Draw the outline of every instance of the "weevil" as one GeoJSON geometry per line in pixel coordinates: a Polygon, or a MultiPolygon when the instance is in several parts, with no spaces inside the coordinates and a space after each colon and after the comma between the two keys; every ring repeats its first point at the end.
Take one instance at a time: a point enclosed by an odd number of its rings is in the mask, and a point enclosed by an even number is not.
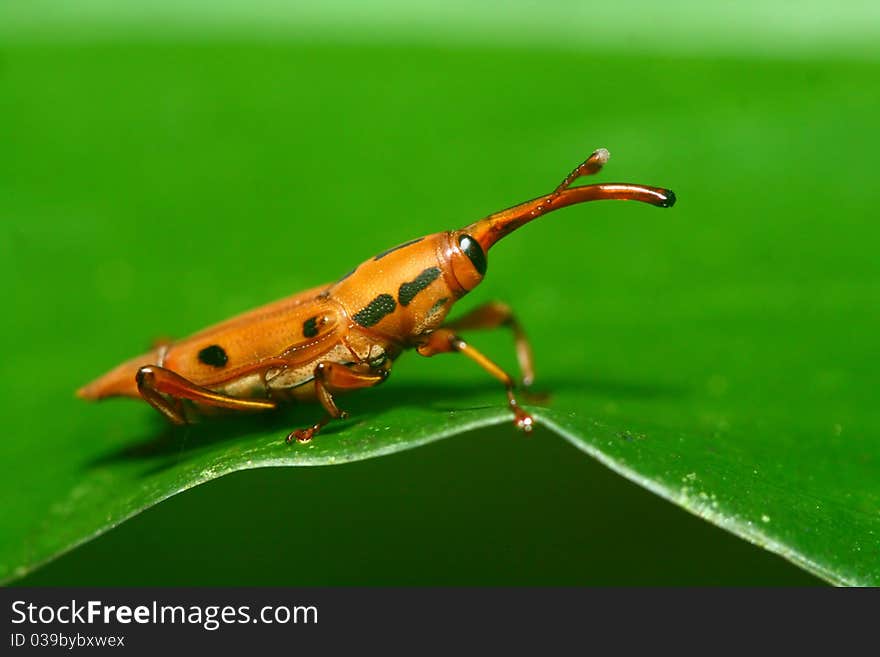
{"type": "Polygon", "coordinates": [[[181,340],[159,343],[150,351],[120,365],[78,391],[80,397],[93,400],[114,396],[142,398],[174,424],[183,424],[219,411],[258,412],[274,409],[288,402],[319,402],[326,413],[314,425],[289,432],[287,441],[309,442],[331,419],[348,417],[336,404],[336,394],[380,384],[388,378],[392,363],[407,349],[426,357],[456,352],[475,362],[504,386],[516,427],[527,432],[533,428],[533,417],[517,403],[514,378],[461,337],[461,331],[506,327],[513,332],[523,388],[534,382],[533,354],[525,333],[509,306],[499,302],[483,304],[451,323],[445,320],[452,306],[480,283],[487,272],[487,252],[497,242],[526,223],[565,206],[596,200],[633,200],[668,208],[676,202],[672,190],[628,183],[612,183],[572,186],[578,178],[597,173],[609,159],[608,150],[598,149],[570,173],[553,192],[490,215],[458,230],[439,232],[405,242],[371,257],[333,283],[322,285],[227,320],[181,340]]]}

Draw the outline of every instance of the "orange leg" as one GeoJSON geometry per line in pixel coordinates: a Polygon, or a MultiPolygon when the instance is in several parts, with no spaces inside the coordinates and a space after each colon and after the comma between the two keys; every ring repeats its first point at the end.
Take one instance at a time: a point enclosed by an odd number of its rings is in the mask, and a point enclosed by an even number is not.
{"type": "Polygon", "coordinates": [[[534,375],[533,354],[525,332],[508,305],[497,301],[493,301],[480,306],[454,321],[446,323],[443,327],[456,331],[472,329],[491,329],[501,327],[506,327],[511,329],[514,335],[516,352],[522,376],[522,385],[528,388],[534,381],[534,375]]]}
{"type": "Polygon", "coordinates": [[[526,432],[530,432],[533,427],[533,417],[520,407],[513,394],[514,382],[511,376],[480,352],[468,344],[448,328],[440,328],[427,336],[422,344],[417,347],[418,353],[424,356],[431,356],[443,353],[458,352],[468,357],[505,385],[507,392],[508,404],[515,417],[514,423],[516,427],[526,432]]]}
{"type": "Polygon", "coordinates": [[[196,384],[170,370],[157,366],[144,366],[137,371],[136,380],[139,392],[143,398],[173,423],[178,425],[187,423],[181,403],[184,398],[206,405],[242,411],[255,411],[275,409],[276,403],[268,400],[258,400],[240,399],[222,394],[196,384]]]}
{"type": "Polygon", "coordinates": [[[314,383],[317,396],[327,413],[321,420],[310,427],[303,429],[296,429],[287,436],[286,440],[289,445],[294,439],[301,443],[308,443],[331,419],[345,419],[348,414],[338,408],[331,392],[340,392],[374,386],[386,380],[389,374],[389,360],[383,367],[373,368],[365,364],[345,365],[337,363],[323,362],[317,364],[314,373],[314,383]]]}

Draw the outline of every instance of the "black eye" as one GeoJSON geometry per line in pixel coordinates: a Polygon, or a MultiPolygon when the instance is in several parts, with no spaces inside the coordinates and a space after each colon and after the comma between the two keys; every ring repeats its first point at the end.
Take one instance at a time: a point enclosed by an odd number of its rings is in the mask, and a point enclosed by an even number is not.
{"type": "Polygon", "coordinates": [[[469,235],[463,235],[459,237],[459,244],[462,250],[471,261],[475,268],[481,276],[485,274],[487,267],[487,262],[486,257],[479,243],[474,238],[469,235]]]}

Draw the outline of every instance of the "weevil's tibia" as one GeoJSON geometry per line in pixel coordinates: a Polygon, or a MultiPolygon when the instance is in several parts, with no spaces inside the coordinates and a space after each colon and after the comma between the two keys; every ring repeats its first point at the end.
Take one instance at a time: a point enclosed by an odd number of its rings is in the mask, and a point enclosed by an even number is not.
{"type": "Polygon", "coordinates": [[[321,420],[310,427],[291,431],[285,441],[289,444],[295,440],[301,443],[308,443],[331,419],[343,419],[347,417],[347,413],[338,408],[331,392],[340,392],[374,386],[386,380],[389,375],[390,360],[380,367],[371,367],[365,364],[346,365],[338,363],[326,362],[320,362],[315,366],[314,375],[314,384],[317,397],[327,413],[321,420]]]}
{"type": "Polygon", "coordinates": [[[535,376],[532,350],[524,330],[509,306],[501,302],[493,301],[477,307],[456,320],[447,323],[443,326],[454,331],[491,329],[501,327],[509,328],[514,334],[516,352],[522,378],[522,386],[527,387],[533,384],[535,376]]]}
{"type": "Polygon", "coordinates": [[[464,232],[474,237],[480,244],[485,252],[499,240],[523,225],[547,213],[570,205],[597,200],[633,200],[661,207],[671,207],[675,202],[675,195],[671,190],[655,187],[625,183],[607,183],[574,187],[570,185],[580,177],[597,173],[608,160],[610,156],[606,149],[599,149],[592,153],[590,157],[571,172],[553,192],[489,216],[464,228],[464,232]]]}
{"type": "Polygon", "coordinates": [[[187,399],[204,405],[240,411],[262,411],[276,408],[276,403],[268,400],[254,400],[231,397],[200,386],[172,371],[158,366],[144,366],[137,371],[136,380],[138,390],[143,398],[174,424],[186,424],[186,420],[180,400],[187,399]]]}
{"type": "Polygon", "coordinates": [[[500,381],[505,386],[508,399],[508,405],[514,415],[514,423],[517,428],[525,432],[530,432],[534,424],[533,417],[519,405],[514,395],[514,379],[497,365],[484,355],[462,339],[453,331],[447,328],[440,328],[425,337],[425,341],[415,349],[420,355],[428,357],[443,353],[461,353],[475,362],[491,375],[500,381]]]}

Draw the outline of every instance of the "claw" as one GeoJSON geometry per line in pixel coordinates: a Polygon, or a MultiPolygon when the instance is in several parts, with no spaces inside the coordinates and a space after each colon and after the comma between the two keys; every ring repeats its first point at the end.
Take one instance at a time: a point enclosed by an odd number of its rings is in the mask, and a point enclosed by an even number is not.
{"type": "Polygon", "coordinates": [[[302,444],[310,442],[314,435],[315,431],[314,427],[306,429],[297,429],[290,432],[286,438],[286,444],[292,444],[294,439],[298,442],[302,444]]]}
{"type": "Polygon", "coordinates": [[[531,415],[522,411],[517,411],[514,423],[516,428],[526,433],[530,433],[533,429],[534,425],[534,420],[531,415]]]}

